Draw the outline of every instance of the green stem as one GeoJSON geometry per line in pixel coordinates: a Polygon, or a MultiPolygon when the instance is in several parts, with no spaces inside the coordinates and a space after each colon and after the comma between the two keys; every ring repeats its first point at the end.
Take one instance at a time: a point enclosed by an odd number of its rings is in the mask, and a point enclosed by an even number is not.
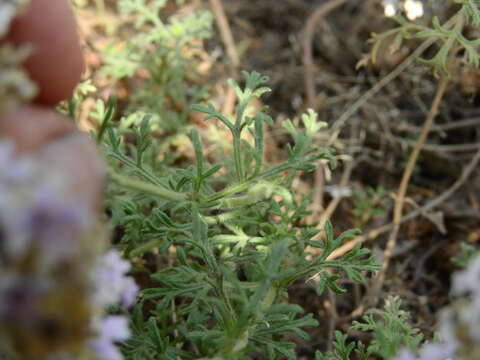
{"type": "Polygon", "coordinates": [[[277,294],[277,288],[275,285],[271,285],[268,289],[263,300],[262,301],[262,305],[261,303],[262,310],[267,311],[273,304],[276,298],[277,294]]]}
{"type": "Polygon", "coordinates": [[[242,207],[248,206],[258,202],[264,198],[262,194],[254,193],[253,194],[249,194],[244,196],[240,196],[222,199],[219,207],[223,209],[231,208],[242,207]]]}
{"type": "Polygon", "coordinates": [[[148,172],[129,158],[121,154],[114,152],[109,152],[109,156],[110,156],[127,165],[133,169],[141,175],[146,180],[152,183],[153,184],[161,186],[161,185],[157,178],[153,175],[148,172]]]}
{"type": "MultiPolygon", "coordinates": [[[[203,220],[209,225],[223,224],[229,221],[236,219],[241,215],[244,213],[244,209],[236,209],[238,210],[234,210],[220,214],[212,216],[205,216],[204,215],[203,220]]],[[[224,208],[221,206],[219,206],[219,208],[224,208]]]]}
{"type": "Polygon", "coordinates": [[[254,243],[265,242],[268,240],[264,237],[252,237],[245,235],[229,235],[225,234],[223,235],[218,235],[211,237],[212,244],[213,243],[228,243],[232,244],[245,243],[254,243]]]}
{"type": "Polygon", "coordinates": [[[234,325],[237,321],[236,313],[230,301],[230,300],[225,291],[224,281],[222,276],[217,276],[216,292],[223,301],[228,311],[229,312],[224,314],[224,320],[229,329],[230,331],[234,325]]]}
{"type": "Polygon", "coordinates": [[[245,190],[255,182],[256,181],[254,181],[250,179],[233,185],[225,189],[214,194],[205,200],[205,202],[214,202],[224,198],[228,196],[233,195],[237,193],[245,190]]]}
{"type": "Polygon", "coordinates": [[[187,200],[187,196],[184,194],[170,190],[159,185],[154,185],[135,179],[125,176],[117,174],[112,170],[109,171],[109,176],[112,180],[121,185],[127,188],[163,198],[167,200],[181,202],[187,200]]]}
{"type": "MultiPolygon", "coordinates": [[[[168,235],[166,234],[161,238],[157,238],[149,241],[135,248],[128,253],[128,257],[132,258],[133,257],[139,256],[148,251],[160,246],[166,239],[168,235]]],[[[169,234],[170,233],[175,233],[178,235],[182,235],[186,237],[189,237],[189,233],[179,229],[168,229],[169,234]]]]}
{"type": "Polygon", "coordinates": [[[244,179],[244,173],[242,160],[241,155],[241,141],[239,131],[235,131],[237,132],[233,134],[233,145],[234,157],[236,172],[238,182],[239,181],[243,181],[244,179]]]}
{"type": "Polygon", "coordinates": [[[128,253],[128,257],[131,258],[139,256],[150,250],[155,248],[159,246],[164,240],[165,239],[154,239],[134,249],[128,253]]]}
{"type": "MultiPolygon", "coordinates": [[[[235,184],[225,189],[214,194],[205,200],[205,202],[214,202],[224,198],[235,194],[245,190],[256,182],[260,179],[267,178],[275,175],[284,171],[290,170],[299,164],[306,162],[309,160],[306,156],[305,158],[298,159],[287,162],[274,167],[264,172],[259,174],[255,179],[249,179],[235,184]]],[[[224,201],[230,201],[234,199],[225,199],[224,201]]]]}

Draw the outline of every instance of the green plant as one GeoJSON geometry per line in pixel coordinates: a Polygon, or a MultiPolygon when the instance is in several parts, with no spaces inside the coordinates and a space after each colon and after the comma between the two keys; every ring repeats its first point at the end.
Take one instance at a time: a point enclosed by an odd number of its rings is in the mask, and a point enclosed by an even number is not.
{"type": "Polygon", "coordinates": [[[431,67],[436,74],[448,74],[448,69],[451,59],[461,53],[463,53],[462,57],[465,63],[469,65],[478,66],[480,63],[478,48],[480,44],[480,39],[468,39],[464,34],[465,27],[469,25],[480,26],[480,13],[477,0],[454,0],[450,3],[455,3],[459,5],[457,12],[447,21],[442,24],[440,18],[433,16],[432,27],[425,26],[407,20],[401,16],[397,16],[393,18],[399,25],[399,26],[383,33],[374,35],[374,43],[371,54],[372,61],[375,62],[381,43],[387,39],[393,37],[393,44],[390,50],[395,51],[399,49],[405,39],[425,39],[428,45],[435,43],[439,44],[439,48],[431,59],[419,59],[422,63],[431,67]]]}
{"type": "Polygon", "coordinates": [[[466,268],[471,262],[479,253],[479,249],[469,243],[463,242],[461,243],[460,244],[460,253],[452,258],[451,261],[456,265],[462,268],[466,268]]]}
{"type": "Polygon", "coordinates": [[[101,72],[115,79],[131,78],[143,70],[141,89],[136,89],[129,101],[129,108],[135,111],[152,114],[152,127],[167,132],[174,132],[186,125],[188,116],[192,105],[205,99],[207,94],[206,88],[197,84],[195,65],[195,51],[202,39],[209,37],[211,33],[212,17],[208,11],[196,11],[184,16],[170,17],[168,21],[163,21],[161,17],[161,11],[167,4],[167,0],[120,0],[117,4],[122,27],[129,29],[127,38],[122,41],[113,41],[103,49],[104,66],[101,72]],[[132,39],[131,33],[135,34],[132,39]]]}
{"type": "Polygon", "coordinates": [[[263,124],[272,122],[264,110],[250,116],[246,110],[249,102],[270,90],[264,86],[267,79],[254,72],[246,75],[243,89],[234,81],[229,82],[236,92],[238,102],[233,120],[222,114],[211,105],[193,107],[207,114],[207,119],[216,118],[230,131],[233,141],[232,170],[219,163],[209,163],[204,155],[200,134],[194,130],[191,135],[196,162],[186,168],[176,169],[157,161],[155,154],[155,139],[150,136],[151,126],[149,117],[144,117],[139,127],[129,130],[111,122],[107,122],[103,144],[104,152],[110,160],[110,179],[108,207],[111,211],[113,224],[123,229],[124,235],[118,245],[131,258],[141,257],[153,251],[161,265],[146,266],[142,269],[150,278],[132,318],[133,338],[125,344],[125,353],[129,359],[154,359],[159,357],[167,359],[246,359],[255,354],[267,359],[295,358],[294,344],[287,338],[293,334],[303,339],[309,337],[303,328],[317,325],[312,315],[305,315],[301,307],[288,301],[287,289],[295,281],[316,275],[319,279],[316,292],[321,295],[325,287],[340,293],[345,292],[336,282],[344,273],[351,281],[363,282],[363,272],[376,271],[378,267],[365,249],[357,248],[337,260],[328,260],[328,256],[346,239],[354,235],[356,231],[348,231],[336,237],[330,222],[325,226],[325,240],[313,241],[312,237],[318,233],[314,224],[305,223],[309,201],[292,193],[291,182],[298,172],[314,170],[319,159],[327,159],[332,165],[335,159],[329,150],[314,146],[312,139],[324,125],[316,120],[313,110],[302,117],[303,129],[295,128],[290,120],[284,123],[284,128],[294,142],[287,146],[288,159],[274,166],[264,162],[263,124]],[[306,247],[318,248],[321,254],[310,259],[306,247]],[[124,140],[125,131],[134,134],[135,145],[124,140]],[[243,135],[248,131],[253,136],[251,142],[243,135]]]}
{"type": "Polygon", "coordinates": [[[316,353],[316,360],[351,360],[354,353],[357,359],[362,360],[370,359],[374,355],[386,360],[393,358],[401,349],[417,349],[423,338],[420,330],[412,327],[409,323],[410,314],[401,309],[401,300],[397,297],[389,296],[385,302],[384,310],[376,309],[369,310],[369,314],[364,316],[361,322],[355,320],[351,326],[351,330],[357,330],[371,334],[372,339],[367,346],[360,341],[347,343],[347,335],[337,332],[335,333],[334,350],[326,354],[316,353]]]}
{"type": "MultiPolygon", "coordinates": [[[[341,295],[347,291],[342,280],[363,283],[365,274],[380,269],[367,250],[359,247],[333,260],[329,257],[343,242],[357,235],[356,229],[337,234],[328,220],[319,235],[318,224],[308,222],[310,199],[295,192],[292,183],[300,174],[315,170],[319,160],[335,167],[334,151],[314,145],[318,134],[327,124],[318,121],[316,112],[309,110],[297,122],[283,121],[283,129],[290,141],[286,146],[286,160],[278,164],[265,162],[264,128],[273,124],[265,107],[252,115],[249,105],[269,91],[266,78],[255,72],[245,73],[244,87],[234,81],[229,82],[236,95],[237,103],[233,117],[220,113],[212,104],[194,105],[207,99],[207,91],[198,80],[195,70],[195,52],[202,39],[210,37],[212,17],[208,12],[200,11],[164,20],[160,11],[167,6],[167,0],[119,0],[123,39],[104,47],[102,73],[114,79],[140,83],[139,90],[134,91],[121,118],[115,119],[116,99],[98,100],[91,115],[98,123],[98,129],[92,133],[109,162],[106,208],[116,235],[114,245],[131,261],[142,292],[132,312],[110,303],[109,314],[129,316],[133,336],[122,344],[123,355],[130,360],[182,359],[296,359],[294,339],[308,340],[307,328],[318,325],[315,317],[290,300],[288,292],[294,282],[315,278],[316,295],[322,296],[327,289],[341,295]],[[192,110],[206,114],[206,120],[215,120],[225,127],[225,136],[233,144],[224,151],[230,155],[220,161],[206,150],[206,136],[200,131],[190,129],[187,122],[192,110]],[[193,157],[176,162],[175,154],[159,154],[167,141],[159,138],[158,133],[189,135],[193,157]]],[[[439,45],[432,59],[419,59],[443,79],[433,114],[444,92],[453,60],[461,59],[467,65],[478,66],[480,40],[467,38],[464,31],[468,25],[480,26],[479,0],[452,0],[459,7],[453,17],[445,22],[435,17],[431,28],[397,17],[398,27],[376,37],[371,57],[375,60],[380,44],[389,37],[394,37],[393,49],[399,49],[404,39],[425,39],[416,56],[433,44],[439,45]]],[[[371,342],[349,341],[349,335],[336,331],[332,351],[315,353],[315,360],[390,359],[404,349],[413,351],[401,359],[419,359],[415,354],[426,354],[417,350],[424,336],[409,324],[409,314],[402,309],[399,297],[389,297],[383,310],[370,309],[361,321],[354,321],[351,329],[371,335],[371,342]]],[[[479,311],[476,298],[479,261],[456,278],[456,292],[472,301],[454,309],[450,320],[463,341],[461,352],[447,348],[444,354],[456,353],[474,358],[478,352],[471,340],[477,325],[473,314],[479,311]]],[[[2,45],[0,55],[4,77],[0,84],[1,110],[33,96],[33,88],[18,67],[25,54],[2,45]]],[[[356,193],[354,214],[360,227],[385,210],[386,190],[368,188],[365,193],[356,193]]],[[[77,88],[76,95],[60,109],[75,119],[76,107],[94,87],[88,80],[77,88]]],[[[461,256],[452,259],[457,265],[466,267],[477,251],[464,244],[461,256]]],[[[105,1],[99,0],[95,4],[100,12],[105,12],[105,1]]],[[[116,258],[124,276],[126,266],[117,253],[116,258]]],[[[347,111],[342,124],[351,114],[356,105],[347,111]]],[[[109,344],[128,335],[109,339],[109,344]]],[[[72,0],[80,6],[88,1],[72,0]]],[[[398,196],[398,203],[402,205],[404,196],[398,196]]]]}
{"type": "Polygon", "coordinates": [[[365,191],[358,191],[354,192],[354,208],[352,212],[357,218],[355,226],[361,228],[373,218],[377,216],[383,215],[390,204],[387,191],[382,187],[375,188],[367,187],[365,191]]]}
{"type": "Polygon", "coordinates": [[[409,322],[410,314],[401,309],[401,300],[397,297],[389,296],[385,302],[384,310],[371,309],[370,314],[365,315],[362,322],[353,321],[351,329],[372,333],[372,340],[367,348],[370,353],[381,356],[386,360],[396,355],[398,351],[402,346],[410,349],[416,349],[424,337],[417,328],[412,328],[409,322]]]}

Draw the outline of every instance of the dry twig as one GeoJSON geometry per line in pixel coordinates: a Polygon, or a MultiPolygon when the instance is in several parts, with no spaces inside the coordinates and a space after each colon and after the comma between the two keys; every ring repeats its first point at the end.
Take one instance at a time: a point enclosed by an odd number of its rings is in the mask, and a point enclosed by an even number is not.
{"type": "MultiPolygon", "coordinates": [[[[325,210],[321,215],[318,227],[317,228],[322,230],[328,220],[329,220],[342,199],[341,195],[332,199],[325,210]]],[[[340,182],[338,186],[341,188],[345,188],[348,184],[354,165],[354,161],[349,161],[345,166],[340,182]]]]}
{"type": "MultiPolygon", "coordinates": [[[[326,146],[331,146],[338,138],[343,127],[349,118],[354,114],[367,102],[382,89],[393,80],[397,77],[426,50],[438,40],[435,38],[428,38],[418,46],[416,50],[411,53],[404,61],[397,66],[394,70],[384,77],[374,86],[366,92],[346,110],[332,126],[332,134],[326,146]]],[[[450,29],[452,25],[456,23],[458,15],[454,15],[445,23],[444,28],[446,29],[450,29]]]]}
{"type": "Polygon", "coordinates": [[[384,77],[349,107],[332,126],[332,135],[329,140],[327,145],[329,146],[335,142],[340,134],[342,128],[350,117],[354,114],[367,102],[389,83],[399,76],[403,71],[427,49],[434,43],[436,39],[430,38],[426,40],[399,65],[394,70],[384,77]]]}
{"type": "MultiPolygon", "coordinates": [[[[221,0],[210,0],[210,6],[215,17],[216,22],[230,62],[230,67],[231,75],[234,79],[238,77],[238,68],[240,64],[240,59],[237,51],[232,33],[221,0]]],[[[222,111],[225,114],[232,114],[234,109],[235,101],[235,95],[234,90],[230,87],[228,87],[223,106],[222,111]]]]}
{"type": "MultiPolygon", "coordinates": [[[[437,197],[431,200],[421,207],[402,217],[399,222],[401,224],[406,222],[418,216],[427,212],[441,204],[453,195],[467,180],[476,168],[480,161],[480,146],[477,152],[472,158],[470,162],[464,168],[460,176],[450,188],[437,197]]],[[[354,238],[337,249],[326,259],[329,260],[333,260],[347,253],[360,244],[370,240],[374,239],[380,235],[389,231],[393,228],[394,224],[393,222],[370,231],[365,234],[354,238]]]]}
{"type": "Polygon", "coordinates": [[[210,0],[210,5],[220,32],[220,35],[225,46],[228,57],[235,72],[240,64],[240,60],[229,24],[223,7],[221,0],[210,0]]]}
{"type": "Polygon", "coordinates": [[[325,180],[324,165],[320,162],[315,172],[314,183],[314,192],[312,204],[311,208],[312,212],[311,219],[315,219],[320,212],[324,209],[323,203],[325,180]]]}
{"type": "Polygon", "coordinates": [[[319,6],[308,18],[304,30],[304,34],[302,43],[303,51],[304,80],[305,84],[305,89],[307,101],[307,107],[314,109],[318,109],[315,102],[316,96],[313,65],[313,56],[312,43],[317,23],[332,11],[346,2],[348,0],[331,0],[319,6]]]}
{"type": "MultiPolygon", "coordinates": [[[[466,152],[476,150],[480,145],[480,143],[465,143],[463,144],[440,145],[436,144],[425,144],[423,147],[424,150],[431,152],[466,152]]],[[[414,148],[415,144],[413,141],[405,140],[394,137],[394,141],[400,142],[409,146],[414,148]]]]}
{"type": "Polygon", "coordinates": [[[402,216],[403,207],[408,186],[416,162],[437,114],[439,106],[447,88],[448,78],[442,77],[439,81],[439,85],[430,109],[426,117],[425,121],[415,145],[409,158],[401,180],[398,192],[395,199],[393,223],[393,229],[389,236],[382,261],[382,267],[375,280],[369,296],[370,302],[376,302],[377,297],[385,279],[385,275],[389,265],[389,262],[397,241],[397,237],[400,229],[400,223],[402,216]]]}
{"type": "MultiPolygon", "coordinates": [[[[456,120],[453,122],[445,124],[432,126],[431,131],[441,132],[467,127],[473,127],[480,126],[480,117],[475,117],[473,118],[469,118],[461,120],[456,120]]],[[[416,133],[420,131],[420,128],[416,126],[404,123],[399,125],[396,130],[401,131],[405,131],[413,133],[416,133]]]]}

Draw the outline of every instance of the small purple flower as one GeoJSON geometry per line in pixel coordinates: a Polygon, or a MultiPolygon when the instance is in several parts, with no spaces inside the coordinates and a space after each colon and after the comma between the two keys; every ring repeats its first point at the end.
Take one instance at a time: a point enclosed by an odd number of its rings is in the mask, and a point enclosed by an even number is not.
{"type": "MultiPolygon", "coordinates": [[[[92,229],[94,214],[89,213],[85,207],[69,196],[69,179],[58,174],[53,174],[35,164],[35,159],[17,155],[11,143],[0,140],[0,330],[4,331],[3,324],[16,326],[36,332],[36,322],[43,320],[44,311],[42,299],[52,291],[56,291],[59,279],[70,274],[61,272],[64,266],[75,272],[72,278],[87,280],[93,289],[89,297],[92,318],[84,317],[82,326],[90,326],[93,337],[85,342],[89,349],[94,352],[99,360],[122,360],[123,358],[115,343],[127,339],[130,335],[127,318],[122,316],[110,316],[102,317],[102,309],[107,306],[118,304],[127,308],[133,304],[139,288],[132,277],[126,276],[131,267],[129,262],[123,259],[117,251],[111,250],[97,259],[97,263],[92,269],[87,267],[90,261],[83,262],[83,255],[90,255],[83,241],[87,230],[92,229]],[[25,263],[29,266],[16,266],[25,263]]],[[[51,360],[70,359],[72,354],[62,353],[47,357],[51,360]]],[[[81,298],[82,305],[86,299],[81,298]]],[[[82,292],[77,296],[85,296],[82,292]]]]}
{"type": "MultiPolygon", "coordinates": [[[[132,305],[138,291],[138,287],[134,282],[133,278],[126,276],[131,267],[130,263],[122,258],[117,251],[112,249],[100,258],[92,273],[93,280],[95,285],[95,291],[93,294],[93,302],[95,306],[102,307],[119,303],[125,307],[132,305]]],[[[101,320],[96,330],[97,335],[94,339],[90,340],[88,346],[96,355],[101,360],[122,360],[123,358],[120,352],[116,346],[115,342],[126,340],[130,335],[127,318],[122,316],[108,316],[101,320]]]]}
{"type": "Polygon", "coordinates": [[[33,159],[15,154],[14,146],[11,142],[0,140],[0,230],[3,235],[3,244],[0,250],[5,260],[25,255],[32,249],[39,251],[39,258],[44,263],[56,263],[74,255],[78,247],[78,239],[80,235],[87,227],[88,217],[85,210],[79,204],[65,200],[66,196],[56,182],[62,183],[55,177],[49,178],[42,170],[36,166],[33,159]]]}
{"type": "Polygon", "coordinates": [[[441,342],[426,343],[420,350],[418,356],[409,350],[405,349],[401,350],[398,355],[390,360],[453,360],[455,355],[456,346],[455,342],[449,341],[445,341],[441,342]]]}
{"type": "Polygon", "coordinates": [[[131,267],[129,262],[121,258],[118,252],[114,250],[110,250],[100,259],[92,274],[96,286],[94,296],[94,302],[97,306],[102,307],[119,303],[124,307],[128,307],[132,305],[138,291],[138,287],[131,277],[126,276],[131,267]]]}
{"type": "Polygon", "coordinates": [[[33,172],[34,168],[33,164],[29,159],[15,155],[14,146],[12,142],[0,140],[0,185],[17,184],[21,181],[25,181],[33,172]]]}
{"type": "Polygon", "coordinates": [[[39,193],[35,202],[28,211],[26,216],[25,223],[26,228],[30,230],[33,242],[32,245],[37,247],[42,253],[43,257],[55,260],[63,260],[74,255],[78,248],[78,240],[86,226],[84,212],[78,207],[73,204],[62,203],[56,199],[50,191],[43,189],[39,193]]]}
{"type": "Polygon", "coordinates": [[[97,330],[97,335],[95,339],[90,340],[88,346],[93,353],[101,360],[123,360],[123,357],[114,342],[124,341],[130,337],[130,332],[128,326],[128,321],[126,317],[120,316],[106,316],[101,322],[97,330]]]}
{"type": "Polygon", "coordinates": [[[453,276],[452,293],[456,295],[462,295],[469,294],[477,296],[480,295],[480,256],[476,256],[472,261],[470,265],[464,270],[456,273],[453,276]]]}
{"type": "Polygon", "coordinates": [[[417,358],[410,350],[404,349],[402,350],[401,350],[397,356],[390,360],[417,360],[417,358]]]}
{"type": "Polygon", "coordinates": [[[121,300],[120,302],[121,306],[125,307],[126,308],[132,306],[135,301],[139,289],[133,278],[129,277],[128,277],[124,279],[124,285],[123,290],[121,294],[121,300]]]}
{"type": "Polygon", "coordinates": [[[423,360],[435,359],[442,360],[450,360],[454,358],[456,351],[457,346],[455,342],[451,341],[444,341],[440,342],[437,342],[425,344],[420,351],[420,359],[423,360]]]}

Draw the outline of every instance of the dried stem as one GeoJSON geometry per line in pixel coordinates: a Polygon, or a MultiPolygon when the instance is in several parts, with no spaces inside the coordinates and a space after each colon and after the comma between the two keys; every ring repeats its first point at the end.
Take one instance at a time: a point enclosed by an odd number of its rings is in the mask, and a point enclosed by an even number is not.
{"type": "MultiPolygon", "coordinates": [[[[378,83],[365,93],[347,109],[333,125],[332,128],[332,134],[326,146],[331,146],[338,138],[343,127],[349,118],[354,114],[367,102],[382,89],[393,80],[397,77],[426,50],[437,41],[437,38],[433,37],[427,39],[418,46],[416,50],[411,53],[408,57],[391,72],[380,80],[378,83]]],[[[455,14],[445,23],[444,28],[449,29],[455,24],[457,23],[459,14],[455,14]]]]}
{"type": "MultiPolygon", "coordinates": [[[[339,204],[343,197],[341,196],[337,196],[332,199],[328,205],[325,210],[321,215],[318,227],[317,228],[322,230],[328,220],[329,220],[339,204]]],[[[339,185],[338,185],[341,189],[347,186],[351,176],[354,165],[354,161],[350,161],[345,164],[345,168],[342,174],[339,185]]]]}
{"type": "MultiPolygon", "coordinates": [[[[215,18],[228,57],[230,62],[230,75],[233,79],[238,77],[238,69],[240,65],[240,60],[230,26],[222,4],[222,0],[210,0],[210,6],[215,18]]],[[[222,109],[222,113],[229,115],[233,114],[235,103],[235,93],[232,87],[228,87],[226,92],[225,99],[222,109]]]]}
{"type": "Polygon", "coordinates": [[[240,61],[233,37],[221,0],[210,0],[210,5],[220,32],[220,35],[224,44],[229,59],[235,72],[240,63],[240,61]]]}
{"type": "Polygon", "coordinates": [[[307,107],[318,110],[315,102],[316,96],[313,66],[313,56],[312,43],[317,23],[332,11],[346,2],[348,0],[331,0],[319,6],[308,18],[304,30],[304,34],[302,43],[303,51],[304,80],[307,103],[307,107]]]}
{"type": "Polygon", "coordinates": [[[435,96],[420,133],[410,156],[406,167],[403,173],[398,192],[395,199],[393,223],[393,228],[389,236],[382,261],[382,267],[375,280],[370,295],[370,300],[376,303],[376,299],[385,279],[385,275],[388,268],[390,259],[397,242],[397,237],[400,229],[403,207],[409,182],[422,147],[426,140],[432,126],[435,118],[438,113],[439,106],[444,95],[449,81],[447,77],[441,77],[438,86],[435,96]]]}
{"type": "MultiPolygon", "coordinates": [[[[474,156],[473,156],[468,165],[465,166],[460,176],[451,187],[440,195],[428,202],[423,206],[402,217],[399,223],[401,224],[427,212],[443,203],[455,193],[466,181],[475,170],[480,161],[480,145],[477,152],[474,156]]],[[[374,239],[380,235],[389,231],[395,226],[393,222],[370,231],[365,234],[354,238],[337,249],[326,259],[329,260],[333,260],[342,256],[357,246],[369,240],[374,239]]]]}

